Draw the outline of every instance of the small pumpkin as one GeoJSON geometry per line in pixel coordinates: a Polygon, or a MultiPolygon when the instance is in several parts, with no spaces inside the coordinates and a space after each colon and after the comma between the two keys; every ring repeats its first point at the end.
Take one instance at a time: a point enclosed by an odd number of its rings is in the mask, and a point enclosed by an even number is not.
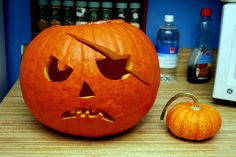
{"type": "Polygon", "coordinates": [[[165,113],[169,105],[175,100],[180,97],[189,97],[194,101],[192,102],[183,102],[179,103],[169,110],[169,111],[166,117],[166,123],[170,131],[176,136],[180,138],[191,140],[201,140],[206,139],[212,137],[217,133],[221,126],[222,121],[220,113],[215,109],[212,106],[204,104],[200,104],[195,96],[189,93],[180,93],[178,94],[177,94],[168,101],[165,107],[162,112],[161,119],[164,119],[165,113]]]}
{"type": "Polygon", "coordinates": [[[47,29],[40,33],[27,47],[22,59],[20,71],[20,81],[23,97],[28,107],[34,116],[43,124],[58,131],[68,134],[80,136],[94,137],[98,137],[110,135],[122,132],[132,127],[140,121],[150,109],[155,100],[160,81],[160,76],[158,60],[155,49],[148,37],[140,30],[120,20],[112,21],[101,21],[78,26],[54,26],[47,29]]]}

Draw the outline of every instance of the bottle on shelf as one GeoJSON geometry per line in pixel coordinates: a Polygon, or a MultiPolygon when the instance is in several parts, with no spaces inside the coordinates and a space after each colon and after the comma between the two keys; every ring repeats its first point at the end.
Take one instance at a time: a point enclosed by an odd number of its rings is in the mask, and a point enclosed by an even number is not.
{"type": "Polygon", "coordinates": [[[179,33],[178,29],[174,26],[174,16],[172,15],[165,15],[164,22],[165,20],[165,24],[159,28],[158,32],[157,33],[156,48],[158,55],[160,65],[161,75],[161,81],[174,81],[176,78],[176,70],[178,59],[179,38],[179,33]]]}
{"type": "Polygon", "coordinates": [[[92,1],[94,0],[88,2],[88,21],[91,22],[98,21],[99,19],[99,14],[100,2],[98,1],[94,1],[96,0],[92,1]]]}
{"type": "Polygon", "coordinates": [[[109,20],[113,18],[112,13],[113,4],[112,1],[106,0],[108,1],[105,1],[101,3],[102,9],[102,20],[109,20]]]}
{"type": "Polygon", "coordinates": [[[87,23],[86,16],[87,12],[86,14],[87,10],[87,1],[84,0],[80,1],[82,0],[77,0],[75,4],[76,8],[76,25],[86,24],[87,23]]]}
{"type": "Polygon", "coordinates": [[[140,3],[138,2],[131,2],[129,3],[130,15],[130,24],[136,26],[134,27],[140,28],[140,3]]]}
{"type": "Polygon", "coordinates": [[[128,19],[127,13],[128,3],[125,1],[119,1],[117,2],[116,3],[116,14],[115,18],[120,19],[121,19],[127,22],[128,21],[127,17],[128,19]]]}
{"type": "Polygon", "coordinates": [[[50,0],[50,6],[49,4],[50,8],[50,16],[49,14],[50,18],[49,24],[50,26],[57,25],[61,25],[61,0],[50,0]]]}
{"type": "Polygon", "coordinates": [[[201,15],[199,28],[198,35],[196,42],[191,54],[187,70],[187,81],[191,83],[202,83],[207,82],[211,79],[212,70],[211,63],[212,65],[213,55],[211,49],[211,31],[212,27],[211,22],[211,17],[212,13],[211,8],[202,8],[201,11],[201,15]]]}
{"type": "Polygon", "coordinates": [[[39,12],[38,17],[38,32],[40,32],[48,27],[49,20],[48,13],[48,0],[38,0],[38,12],[39,10],[38,14],[39,12]]]}
{"type": "Polygon", "coordinates": [[[63,3],[63,17],[62,24],[65,25],[73,25],[75,23],[74,18],[74,0],[64,0],[63,3]]]}

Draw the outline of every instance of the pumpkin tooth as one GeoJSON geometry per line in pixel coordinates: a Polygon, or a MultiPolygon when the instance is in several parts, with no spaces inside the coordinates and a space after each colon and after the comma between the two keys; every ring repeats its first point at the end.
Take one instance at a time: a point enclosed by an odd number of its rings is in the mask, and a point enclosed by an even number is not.
{"type": "Polygon", "coordinates": [[[96,112],[92,112],[92,109],[90,108],[88,109],[79,109],[75,110],[67,111],[62,115],[62,119],[65,120],[69,119],[84,118],[92,118],[90,119],[100,118],[105,121],[110,123],[114,123],[116,121],[107,113],[102,111],[96,112]]]}
{"type": "Polygon", "coordinates": [[[103,112],[100,111],[98,114],[98,116],[103,117],[103,112]]]}
{"type": "Polygon", "coordinates": [[[95,118],[99,118],[99,116],[97,115],[88,115],[88,118],[94,119],[95,118]]]}
{"type": "Polygon", "coordinates": [[[85,115],[89,116],[90,114],[90,110],[88,108],[85,113],[85,115]]]}
{"type": "Polygon", "coordinates": [[[112,116],[111,117],[108,113],[104,112],[103,115],[102,119],[108,122],[114,123],[115,121],[112,116]]]}
{"type": "Polygon", "coordinates": [[[67,111],[60,117],[63,119],[71,119],[76,118],[76,113],[73,109],[72,111],[67,111]]]}
{"type": "Polygon", "coordinates": [[[86,114],[85,113],[81,113],[80,116],[80,118],[86,118],[86,114]]]}
{"type": "Polygon", "coordinates": [[[75,119],[76,117],[77,116],[73,116],[71,117],[62,117],[63,120],[71,119],[75,119]]]}
{"type": "Polygon", "coordinates": [[[77,109],[76,114],[81,114],[82,112],[81,108],[80,110],[78,110],[77,109]]]}
{"type": "Polygon", "coordinates": [[[109,122],[110,123],[114,123],[114,121],[110,119],[103,117],[102,118],[103,120],[109,122]]]}
{"type": "Polygon", "coordinates": [[[104,113],[100,111],[98,114],[99,117],[104,120],[108,122],[113,123],[115,122],[113,118],[109,115],[106,113],[104,113]]]}

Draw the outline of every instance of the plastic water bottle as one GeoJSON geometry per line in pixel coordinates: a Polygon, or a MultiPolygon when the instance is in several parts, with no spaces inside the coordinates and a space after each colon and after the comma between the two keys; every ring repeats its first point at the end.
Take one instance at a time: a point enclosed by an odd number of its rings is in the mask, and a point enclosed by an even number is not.
{"type": "Polygon", "coordinates": [[[160,65],[161,75],[161,81],[171,81],[175,80],[176,70],[178,59],[179,37],[179,33],[178,29],[174,26],[174,16],[172,15],[165,15],[164,22],[165,20],[165,22],[164,26],[161,26],[158,31],[157,36],[156,48],[158,55],[160,65]]]}
{"type": "Polygon", "coordinates": [[[199,34],[192,52],[190,58],[187,71],[187,81],[191,83],[201,83],[209,81],[211,77],[212,72],[211,63],[212,65],[213,55],[211,49],[211,31],[212,27],[211,22],[211,18],[212,12],[210,8],[202,8],[201,11],[201,15],[199,29],[199,34]]]}

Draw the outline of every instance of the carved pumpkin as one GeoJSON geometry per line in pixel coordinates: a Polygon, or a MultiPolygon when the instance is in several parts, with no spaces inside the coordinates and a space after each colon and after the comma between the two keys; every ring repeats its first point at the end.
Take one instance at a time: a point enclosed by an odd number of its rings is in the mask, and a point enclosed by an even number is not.
{"type": "Polygon", "coordinates": [[[172,108],[171,108],[166,117],[166,122],[168,127],[172,133],[176,136],[184,139],[193,140],[201,140],[206,139],[212,137],[217,133],[220,128],[222,121],[220,113],[215,109],[212,106],[204,104],[199,104],[198,101],[194,95],[187,93],[179,93],[170,99],[163,110],[161,117],[161,119],[163,119],[168,106],[175,100],[180,97],[188,97],[192,98],[194,102],[182,102],[176,105],[172,108]]]}
{"type": "Polygon", "coordinates": [[[34,116],[41,122],[49,127],[64,133],[75,135],[93,137],[97,137],[115,134],[131,128],[141,120],[151,107],[155,100],[160,81],[159,65],[155,49],[149,39],[142,31],[122,21],[115,20],[113,21],[102,21],[79,26],[54,26],[45,30],[36,37],[32,41],[28,46],[23,56],[20,71],[20,82],[24,100],[34,116]]]}

